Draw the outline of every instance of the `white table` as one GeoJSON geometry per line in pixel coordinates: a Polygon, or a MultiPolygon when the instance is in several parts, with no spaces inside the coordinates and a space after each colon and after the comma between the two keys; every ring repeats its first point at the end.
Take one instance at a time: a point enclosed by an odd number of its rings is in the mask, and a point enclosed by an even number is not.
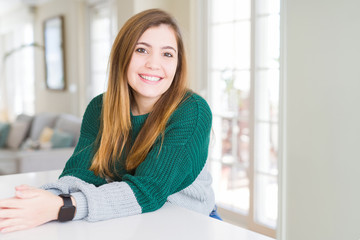
{"type": "MultiPolygon", "coordinates": [[[[230,239],[245,240],[273,240],[273,239],[239,227],[202,215],[192,211],[169,204],[165,204],[162,208],[154,212],[127,217],[92,223],[84,221],[74,221],[63,223],[55,222],[51,222],[33,229],[0,235],[1,240],[60,240],[74,240],[78,239],[93,240],[105,239],[134,240],[138,239],[157,240],[190,240],[194,239],[198,240],[202,239],[211,240],[215,239],[224,240],[230,239]]],[[[48,182],[55,181],[59,175],[61,171],[49,171],[45,172],[30,173],[2,176],[0,176],[0,199],[14,196],[14,186],[25,183],[34,186],[39,186],[48,182]]]]}

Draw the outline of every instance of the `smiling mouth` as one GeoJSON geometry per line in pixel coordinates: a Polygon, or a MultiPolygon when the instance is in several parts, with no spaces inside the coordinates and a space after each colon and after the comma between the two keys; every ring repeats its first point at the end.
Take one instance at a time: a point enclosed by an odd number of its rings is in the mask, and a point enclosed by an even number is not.
{"type": "Polygon", "coordinates": [[[162,79],[163,78],[152,76],[148,76],[139,74],[140,77],[144,79],[152,82],[156,82],[162,79]]]}

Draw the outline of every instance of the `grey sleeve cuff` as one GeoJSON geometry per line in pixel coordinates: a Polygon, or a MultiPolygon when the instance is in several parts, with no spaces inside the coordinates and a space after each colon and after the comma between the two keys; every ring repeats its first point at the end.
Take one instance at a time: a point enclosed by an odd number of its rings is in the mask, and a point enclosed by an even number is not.
{"type": "MultiPolygon", "coordinates": [[[[83,193],[79,192],[71,192],[70,189],[71,185],[69,185],[67,180],[63,178],[60,178],[60,179],[53,183],[49,183],[42,186],[40,188],[48,191],[56,195],[65,194],[71,194],[74,198],[76,202],[76,213],[73,220],[77,220],[84,219],[88,214],[88,210],[87,201],[83,193]]],[[[75,178],[74,179],[73,184],[77,181],[82,181],[82,180],[75,178]]]]}
{"type": "Polygon", "coordinates": [[[88,214],[88,206],[87,201],[85,195],[81,192],[73,192],[75,193],[71,193],[76,202],[76,212],[75,216],[73,220],[77,220],[84,219],[88,214]]]}
{"type": "Polygon", "coordinates": [[[124,182],[114,182],[105,184],[99,187],[97,187],[92,184],[87,183],[75,177],[69,176],[64,176],[56,182],[42,186],[41,188],[52,192],[55,194],[66,193],[70,194],[75,198],[77,209],[74,220],[83,219],[90,221],[97,221],[126,216],[134,215],[142,213],[141,207],[138,203],[132,190],[128,184],[124,182]]]}
{"type": "Polygon", "coordinates": [[[212,182],[212,178],[210,174],[205,167],[204,168],[196,179],[191,185],[184,189],[176,193],[171,195],[167,198],[167,202],[195,211],[201,213],[205,215],[209,215],[214,208],[215,204],[215,198],[213,190],[211,186],[212,182]]]}
{"type": "Polygon", "coordinates": [[[69,192],[69,185],[65,182],[63,182],[63,178],[61,178],[56,181],[56,182],[46,184],[41,186],[40,189],[43,189],[53,193],[53,194],[58,195],[64,193],[64,194],[68,194],[69,192]]]}

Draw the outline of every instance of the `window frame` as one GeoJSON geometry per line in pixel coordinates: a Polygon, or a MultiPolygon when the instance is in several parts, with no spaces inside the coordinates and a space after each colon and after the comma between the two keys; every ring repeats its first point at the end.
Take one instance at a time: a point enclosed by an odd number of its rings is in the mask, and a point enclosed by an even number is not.
{"type": "MultiPolygon", "coordinates": [[[[255,183],[256,175],[261,174],[256,169],[255,156],[256,158],[255,148],[256,124],[259,122],[267,122],[271,128],[271,124],[277,124],[278,143],[277,156],[277,166],[278,170],[277,174],[264,173],[267,175],[271,175],[276,179],[278,187],[278,192],[277,196],[278,206],[281,200],[280,195],[281,185],[279,179],[280,179],[282,144],[281,126],[282,106],[281,90],[282,86],[281,77],[281,65],[282,61],[281,54],[282,47],[281,42],[279,48],[280,53],[279,60],[279,66],[277,69],[279,72],[278,120],[274,123],[269,118],[269,121],[263,121],[256,119],[256,99],[257,89],[256,85],[258,80],[255,73],[259,70],[256,66],[256,31],[258,16],[256,12],[256,5],[259,0],[251,0],[250,33],[250,44],[251,48],[250,53],[250,82],[249,109],[251,110],[248,118],[250,131],[249,135],[250,139],[248,175],[249,179],[249,208],[248,215],[245,215],[240,212],[231,210],[218,206],[219,212],[226,221],[272,237],[275,237],[277,229],[280,228],[279,223],[280,214],[278,212],[277,221],[277,226],[273,228],[257,222],[255,212],[255,200],[256,185],[255,183]]],[[[206,30],[203,30],[203,34],[206,34],[208,40],[203,50],[208,53],[208,59],[212,58],[210,49],[212,44],[211,33],[212,22],[211,19],[211,1],[208,2],[203,2],[203,9],[206,9],[207,13],[206,23],[206,30]]],[[[210,60],[208,60],[206,68],[208,92],[208,98],[211,105],[213,100],[211,86],[211,75],[213,68],[210,64],[210,60]]],[[[279,41],[280,41],[282,24],[281,9],[279,13],[280,18],[279,22],[280,32],[279,41]]]]}

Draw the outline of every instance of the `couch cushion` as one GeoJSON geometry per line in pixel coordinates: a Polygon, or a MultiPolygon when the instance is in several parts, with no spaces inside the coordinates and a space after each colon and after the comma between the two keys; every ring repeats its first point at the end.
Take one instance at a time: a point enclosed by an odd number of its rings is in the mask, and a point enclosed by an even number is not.
{"type": "Polygon", "coordinates": [[[27,131],[25,137],[26,139],[29,136],[31,124],[33,120],[33,117],[25,114],[21,114],[17,116],[16,121],[26,122],[28,126],[27,129],[27,131]]]}
{"type": "Polygon", "coordinates": [[[30,138],[33,140],[39,140],[39,138],[43,129],[46,127],[52,128],[54,127],[57,116],[56,114],[50,113],[40,113],[34,117],[31,127],[30,134],[30,138]]]}
{"type": "Polygon", "coordinates": [[[29,127],[28,123],[21,121],[17,121],[13,123],[12,122],[9,134],[6,145],[10,148],[13,149],[17,149],[25,138],[26,134],[28,131],[28,127],[29,127]]]}
{"type": "Polygon", "coordinates": [[[5,146],[8,136],[10,129],[10,124],[8,123],[0,122],[0,148],[6,147],[5,146]]]}
{"type": "Polygon", "coordinates": [[[1,149],[0,152],[0,162],[5,160],[9,160],[16,161],[17,157],[18,158],[17,154],[18,152],[17,150],[1,149]]]}
{"type": "Polygon", "coordinates": [[[13,174],[17,172],[17,166],[18,154],[17,156],[18,151],[17,150],[13,151],[14,150],[1,149],[0,152],[0,175],[13,174]]]}
{"type": "Polygon", "coordinates": [[[56,121],[54,129],[57,130],[71,134],[74,138],[73,142],[72,142],[71,146],[75,146],[77,144],[80,134],[81,123],[81,119],[72,115],[66,114],[61,114],[56,121]]]}
{"type": "Polygon", "coordinates": [[[52,148],[64,148],[71,147],[74,141],[74,135],[70,133],[65,132],[55,129],[52,136],[51,141],[52,148]]]}

